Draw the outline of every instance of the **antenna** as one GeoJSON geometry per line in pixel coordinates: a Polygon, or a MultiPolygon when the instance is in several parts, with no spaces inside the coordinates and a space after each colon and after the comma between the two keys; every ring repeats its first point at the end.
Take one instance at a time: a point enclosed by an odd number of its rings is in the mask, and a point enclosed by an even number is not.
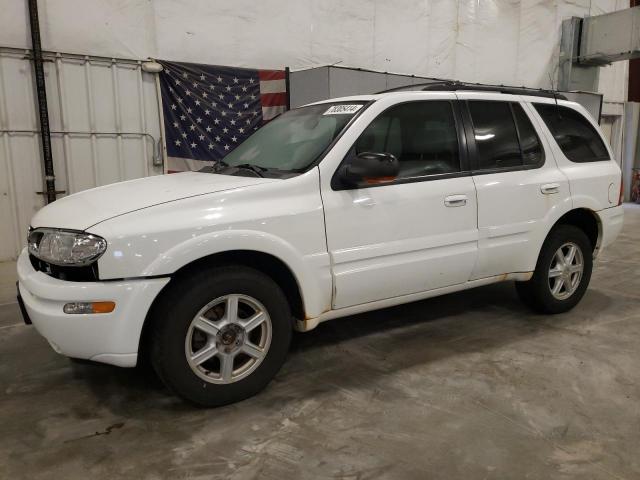
{"type": "Polygon", "coordinates": [[[562,118],[558,103],[557,92],[556,88],[554,84],[551,72],[549,71],[548,73],[551,86],[553,94],[553,97],[555,101],[556,108],[556,112],[559,119],[561,119],[562,118]]]}

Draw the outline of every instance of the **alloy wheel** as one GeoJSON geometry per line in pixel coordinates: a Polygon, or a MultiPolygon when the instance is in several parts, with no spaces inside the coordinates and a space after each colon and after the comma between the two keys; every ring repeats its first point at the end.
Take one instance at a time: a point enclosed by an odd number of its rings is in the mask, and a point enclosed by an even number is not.
{"type": "Polygon", "coordinates": [[[246,295],[230,294],[215,299],[203,307],[192,319],[185,340],[185,353],[188,364],[194,373],[209,383],[220,384],[229,384],[245,378],[258,368],[265,358],[270,346],[273,332],[271,319],[265,307],[256,299],[246,295]]]}
{"type": "Polygon", "coordinates": [[[580,284],[584,269],[584,263],[582,251],[579,246],[572,242],[568,242],[559,247],[553,257],[548,272],[548,284],[552,295],[559,300],[564,300],[570,297],[576,291],[580,284]]]}

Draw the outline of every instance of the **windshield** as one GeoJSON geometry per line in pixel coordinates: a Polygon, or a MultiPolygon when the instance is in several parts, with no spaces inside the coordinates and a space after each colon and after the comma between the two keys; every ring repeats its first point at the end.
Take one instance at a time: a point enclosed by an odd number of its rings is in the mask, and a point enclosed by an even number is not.
{"type": "Polygon", "coordinates": [[[230,167],[244,165],[252,165],[266,169],[272,169],[286,171],[301,171],[310,166],[338,135],[352,118],[362,109],[364,103],[360,102],[327,103],[290,110],[263,126],[224,158],[224,163],[230,167]]]}

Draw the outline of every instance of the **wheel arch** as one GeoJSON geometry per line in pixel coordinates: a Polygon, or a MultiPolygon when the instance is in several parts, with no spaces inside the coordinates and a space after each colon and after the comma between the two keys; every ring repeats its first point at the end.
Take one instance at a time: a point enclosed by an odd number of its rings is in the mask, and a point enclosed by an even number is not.
{"type": "Polygon", "coordinates": [[[602,223],[596,212],[587,208],[577,208],[569,211],[560,217],[553,226],[551,230],[559,225],[572,225],[582,230],[587,236],[591,244],[594,258],[596,257],[601,244],[602,234],[602,223]]]}
{"type": "Polygon", "coordinates": [[[248,267],[259,271],[272,279],[281,287],[290,305],[294,320],[301,320],[305,318],[305,306],[301,286],[293,270],[281,259],[271,254],[254,250],[231,250],[215,253],[199,258],[183,266],[171,275],[171,279],[157,295],[148,311],[142,326],[139,343],[138,354],[139,358],[147,354],[156,311],[163,295],[179,281],[196,271],[208,268],[233,265],[248,267]]]}

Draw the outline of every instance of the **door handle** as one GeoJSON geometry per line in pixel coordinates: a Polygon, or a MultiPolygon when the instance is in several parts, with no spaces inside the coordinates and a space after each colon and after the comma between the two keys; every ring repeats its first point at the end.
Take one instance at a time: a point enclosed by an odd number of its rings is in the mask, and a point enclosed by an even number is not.
{"type": "Polygon", "coordinates": [[[544,184],[540,186],[541,193],[546,194],[554,194],[559,193],[560,189],[560,184],[556,183],[552,183],[548,184],[544,184]]]}
{"type": "Polygon", "coordinates": [[[465,206],[467,202],[467,198],[468,199],[466,195],[451,195],[446,197],[445,196],[444,202],[445,206],[450,207],[456,207],[465,206]]]}

